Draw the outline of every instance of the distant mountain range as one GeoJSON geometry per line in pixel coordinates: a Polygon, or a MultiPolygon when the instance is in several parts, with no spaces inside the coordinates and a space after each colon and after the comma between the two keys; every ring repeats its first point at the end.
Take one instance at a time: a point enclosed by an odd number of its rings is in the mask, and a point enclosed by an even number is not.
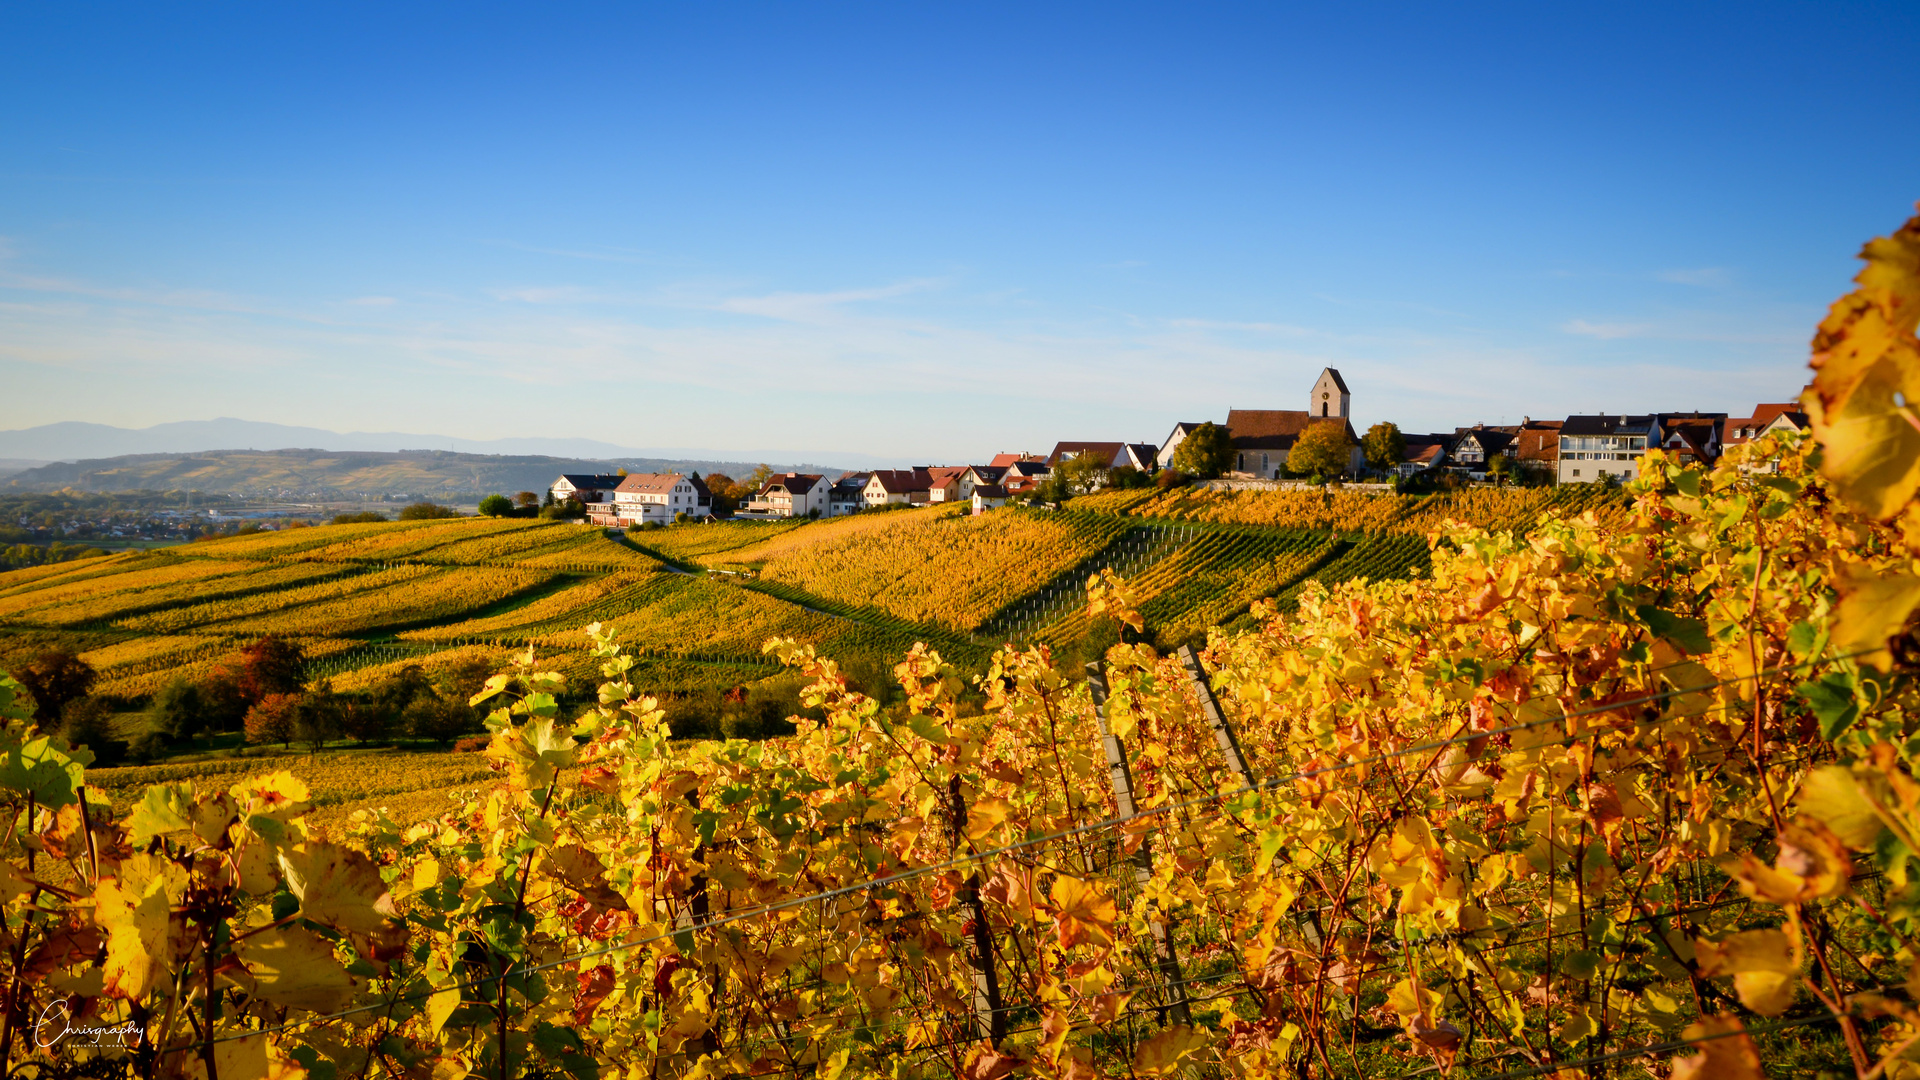
{"type": "Polygon", "coordinates": [[[0,432],[0,474],[35,463],[70,462],[149,454],[189,454],[213,451],[298,449],[395,452],[413,450],[433,450],[486,455],[541,456],[586,461],[707,461],[737,469],[743,464],[834,460],[836,467],[810,465],[793,471],[829,472],[907,466],[915,462],[858,453],[767,450],[733,451],[687,448],[630,448],[588,438],[507,438],[476,440],[426,434],[346,432],[227,418],[213,420],[166,423],[138,430],[74,421],[0,432]]]}
{"type": "MultiPolygon", "coordinates": [[[[283,449],[128,455],[44,464],[0,477],[0,492],[47,492],[68,489],[82,492],[191,491],[273,501],[334,502],[403,498],[467,503],[490,493],[510,494],[525,490],[543,494],[562,473],[609,473],[623,467],[632,472],[722,472],[739,479],[753,472],[754,463],[656,458],[585,459],[539,455],[486,455],[427,450],[398,452],[283,449]]],[[[814,472],[837,476],[842,470],[819,465],[770,463],[778,471],[814,472]]]]}

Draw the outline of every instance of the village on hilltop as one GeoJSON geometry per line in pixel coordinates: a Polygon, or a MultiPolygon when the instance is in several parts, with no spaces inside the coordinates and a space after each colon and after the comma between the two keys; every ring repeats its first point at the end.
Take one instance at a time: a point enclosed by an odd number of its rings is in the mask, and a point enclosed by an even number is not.
{"type": "Polygon", "coordinates": [[[576,508],[588,523],[611,527],[634,527],[723,516],[739,518],[829,518],[875,509],[969,503],[978,514],[1017,500],[1039,502],[1105,487],[1202,482],[1231,489],[1347,479],[1428,486],[1467,483],[1571,484],[1624,482],[1636,478],[1639,457],[1656,446],[1682,462],[1711,464],[1728,448],[1782,430],[1804,430],[1809,422],[1799,402],[1757,404],[1748,416],[1691,411],[1644,414],[1580,414],[1552,420],[1526,418],[1518,425],[1475,424],[1446,433],[1408,434],[1388,421],[1356,434],[1350,420],[1352,395],[1339,370],[1328,367],[1313,382],[1305,410],[1230,409],[1225,422],[1181,422],[1159,443],[1063,440],[1047,454],[998,452],[988,463],[846,473],[838,477],[794,472],[768,474],[748,491],[716,492],[712,482],[731,479],[676,473],[564,474],[549,487],[550,502],[576,508]]]}

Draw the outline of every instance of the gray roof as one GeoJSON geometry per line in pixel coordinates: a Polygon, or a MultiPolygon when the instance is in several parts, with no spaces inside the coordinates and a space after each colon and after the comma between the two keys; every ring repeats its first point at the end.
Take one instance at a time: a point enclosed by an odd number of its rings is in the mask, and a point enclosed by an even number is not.
{"type": "Polygon", "coordinates": [[[1608,414],[1604,415],[1570,415],[1562,426],[1561,434],[1567,436],[1613,435],[1623,432],[1644,432],[1651,428],[1655,418],[1651,415],[1637,415],[1608,414]]]}

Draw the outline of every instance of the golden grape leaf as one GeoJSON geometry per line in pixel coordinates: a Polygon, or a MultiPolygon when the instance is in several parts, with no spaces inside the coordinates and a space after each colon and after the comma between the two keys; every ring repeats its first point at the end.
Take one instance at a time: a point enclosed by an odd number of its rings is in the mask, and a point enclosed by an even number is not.
{"type": "Polygon", "coordinates": [[[1801,814],[1819,821],[1841,841],[1856,850],[1867,850],[1874,846],[1885,827],[1860,777],[1844,765],[1829,765],[1813,770],[1803,781],[1799,790],[1798,808],[1801,814]]]}
{"type": "Polygon", "coordinates": [[[121,862],[118,877],[102,879],[95,891],[95,922],[109,933],[104,991],[109,996],[138,1000],[158,981],[165,979],[172,966],[176,949],[185,932],[184,919],[173,918],[173,906],[182,898],[188,883],[188,872],[162,857],[142,853],[121,862]]]}
{"type": "Polygon", "coordinates": [[[1696,941],[1696,957],[1701,974],[1707,976],[1732,975],[1736,991],[1744,1005],[1761,1015],[1778,1016],[1791,1005],[1796,992],[1800,962],[1794,941],[1786,932],[1776,929],[1741,931],[1720,942],[1696,941]]]}
{"type": "Polygon", "coordinates": [[[597,856],[578,844],[567,844],[547,850],[546,854],[550,871],[581,896],[604,907],[622,910],[629,908],[625,898],[611,887],[604,878],[605,867],[597,856]]]}
{"type": "Polygon", "coordinates": [[[1836,611],[1832,638],[1834,646],[1841,655],[1861,655],[1860,659],[1882,671],[1890,669],[1892,658],[1886,647],[1890,639],[1902,631],[1920,602],[1920,577],[1905,569],[1882,575],[1864,567],[1849,567],[1840,584],[1841,599],[1836,611]]]}
{"type": "Polygon", "coordinates": [[[1065,949],[1083,941],[1105,946],[1114,943],[1111,931],[1116,915],[1116,908],[1113,899],[1101,891],[1097,884],[1063,875],[1055,878],[1051,891],[1060,945],[1065,949]]]}
{"type": "Polygon", "coordinates": [[[286,770],[265,776],[249,778],[231,786],[230,794],[248,814],[269,816],[279,820],[284,820],[305,812],[309,807],[309,790],[306,784],[286,770]]]}
{"type": "Polygon", "coordinates": [[[1844,499],[1875,519],[1891,518],[1911,499],[1920,482],[1920,342],[1915,339],[1916,321],[1920,321],[1920,216],[1891,235],[1870,241],[1860,254],[1868,264],[1855,279],[1860,287],[1835,303],[1813,339],[1814,382],[1803,397],[1817,439],[1826,451],[1820,468],[1844,499]]]}
{"type": "Polygon", "coordinates": [[[998,798],[981,800],[973,804],[969,810],[966,837],[970,840],[980,840],[1004,822],[1014,809],[1011,803],[998,798]]]}
{"type": "MultiPolygon", "coordinates": [[[[309,1074],[303,1066],[282,1056],[278,1047],[265,1035],[252,1035],[214,1044],[214,1064],[217,1075],[222,1079],[244,1077],[254,1080],[304,1080],[309,1074]]],[[[206,1080],[207,1074],[204,1061],[196,1055],[184,1063],[186,1076],[192,1080],[206,1080]]]]}
{"type": "Polygon", "coordinates": [[[1681,1037],[1686,1040],[1709,1040],[1698,1043],[1700,1053],[1674,1059],[1671,1080],[1765,1080],[1757,1048],[1738,1019],[1729,1014],[1703,1019],[1687,1027],[1681,1037]]]}
{"type": "Polygon", "coordinates": [[[235,942],[233,950],[253,980],[249,989],[255,996],[281,1006],[326,1013],[344,1006],[352,995],[355,983],[335,958],[331,946],[309,931],[293,926],[283,926],[244,936],[235,942]]]}
{"type": "Polygon", "coordinates": [[[1139,1045],[1132,1062],[1132,1072],[1139,1076],[1165,1076],[1174,1074],[1186,1060],[1207,1047],[1208,1039],[1204,1033],[1186,1025],[1175,1025],[1166,1028],[1139,1045]]]}
{"type": "Polygon", "coordinates": [[[300,914],[307,919],[350,933],[373,933],[385,928],[387,919],[396,915],[394,901],[375,864],[361,852],[330,843],[308,842],[278,856],[290,892],[300,900],[300,914]]]}

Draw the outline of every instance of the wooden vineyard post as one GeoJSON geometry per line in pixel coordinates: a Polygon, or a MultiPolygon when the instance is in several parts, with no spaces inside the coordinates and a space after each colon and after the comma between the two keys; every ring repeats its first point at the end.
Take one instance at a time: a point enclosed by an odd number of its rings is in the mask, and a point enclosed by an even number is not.
{"type": "Polygon", "coordinates": [[[1179,649],[1180,657],[1188,672],[1216,741],[1228,766],[1244,786],[1250,788],[1255,786],[1250,770],[1231,724],[1227,721],[1207,680],[1196,655],[1190,646],[1184,645],[1179,649]]]}
{"type": "MultiPolygon", "coordinates": [[[[1245,788],[1254,789],[1255,782],[1237,738],[1237,734],[1221,709],[1197,656],[1190,646],[1182,645],[1178,653],[1186,668],[1216,741],[1227,764],[1245,788]]],[[[1300,926],[1308,941],[1317,948],[1321,945],[1323,936],[1317,911],[1307,911],[1301,919],[1300,926]]]]}
{"type": "MultiPolygon", "coordinates": [[[[1107,759],[1110,782],[1115,795],[1119,821],[1125,822],[1135,817],[1137,813],[1132,791],[1130,770],[1124,750],[1118,738],[1111,733],[1106,721],[1108,691],[1103,672],[1099,663],[1087,663],[1087,672],[1094,703],[1096,719],[1107,759]]],[[[1155,958],[1168,992],[1168,1010],[1177,1024],[1189,1024],[1191,1020],[1185,983],[1173,945],[1171,933],[1171,914],[1163,920],[1149,919],[1155,958]]],[[[1152,878],[1152,852],[1149,844],[1144,842],[1131,859],[1136,887],[1144,888],[1152,878]]]]}
{"type": "MultiPolygon", "coordinates": [[[[958,898],[966,913],[968,961],[972,971],[974,989],[972,1001],[975,1037],[987,1039],[996,1050],[1006,1036],[1007,1015],[1002,1003],[995,960],[993,941],[980,891],[980,876],[977,869],[969,874],[958,890],[958,898]]],[[[950,807],[954,823],[955,848],[969,821],[970,809],[962,794],[959,775],[949,778],[950,807]]]]}

